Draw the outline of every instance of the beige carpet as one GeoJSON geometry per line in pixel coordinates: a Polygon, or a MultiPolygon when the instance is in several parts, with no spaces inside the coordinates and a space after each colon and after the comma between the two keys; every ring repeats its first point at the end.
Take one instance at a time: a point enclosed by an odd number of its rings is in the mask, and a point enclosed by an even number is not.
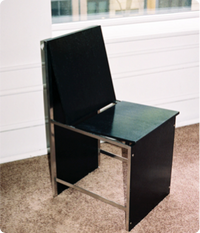
{"type": "MultiPolygon", "coordinates": [[[[41,233],[45,232],[52,233],[125,233],[125,215],[123,211],[71,189],[65,191],[54,199],[52,197],[48,166],[47,156],[43,156],[34,158],[0,165],[1,177],[1,207],[0,211],[1,217],[0,228],[3,233],[41,233]]],[[[171,188],[171,193],[130,232],[134,233],[196,233],[199,228],[198,219],[199,215],[199,132],[198,125],[194,125],[176,129],[174,155],[171,188]]],[[[122,163],[111,158],[101,155],[101,167],[79,182],[79,185],[119,203],[123,204],[124,200],[122,163]]],[[[114,152],[120,154],[121,152],[119,148],[104,144],[101,146],[114,152]]]]}

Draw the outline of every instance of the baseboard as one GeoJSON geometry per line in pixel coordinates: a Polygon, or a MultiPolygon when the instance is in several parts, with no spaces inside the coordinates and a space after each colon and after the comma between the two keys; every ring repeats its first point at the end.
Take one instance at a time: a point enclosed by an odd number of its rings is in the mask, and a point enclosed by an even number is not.
{"type": "Polygon", "coordinates": [[[47,150],[48,149],[42,149],[44,150],[35,151],[23,154],[19,154],[3,158],[0,158],[0,164],[12,162],[21,160],[26,159],[27,159],[39,156],[46,155],[48,153],[47,150]]]}
{"type": "Polygon", "coordinates": [[[199,118],[190,120],[186,121],[183,121],[176,124],[176,128],[187,126],[195,124],[199,124],[199,118]]]}

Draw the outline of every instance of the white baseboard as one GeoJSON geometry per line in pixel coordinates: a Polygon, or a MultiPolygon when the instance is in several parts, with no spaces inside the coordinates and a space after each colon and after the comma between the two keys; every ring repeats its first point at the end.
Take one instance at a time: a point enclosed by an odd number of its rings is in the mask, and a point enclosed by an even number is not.
{"type": "Polygon", "coordinates": [[[28,158],[43,155],[47,153],[46,134],[45,129],[45,125],[37,125],[39,126],[32,127],[22,128],[15,130],[5,131],[1,133],[0,134],[0,142],[1,146],[0,155],[0,163],[4,163],[28,158]]]}
{"type": "Polygon", "coordinates": [[[181,123],[177,122],[176,127],[177,128],[191,125],[195,124],[199,124],[199,118],[195,119],[192,119],[187,121],[179,122],[181,123]]]}
{"type": "Polygon", "coordinates": [[[46,155],[47,153],[47,149],[42,149],[44,150],[35,151],[23,154],[19,154],[7,157],[1,158],[0,159],[0,164],[6,163],[10,162],[17,161],[25,159],[27,159],[39,156],[46,155]]]}

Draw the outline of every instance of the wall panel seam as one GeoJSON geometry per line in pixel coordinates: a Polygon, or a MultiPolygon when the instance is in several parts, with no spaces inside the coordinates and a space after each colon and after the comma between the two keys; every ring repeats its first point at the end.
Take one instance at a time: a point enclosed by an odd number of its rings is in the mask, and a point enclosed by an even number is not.
{"type": "Polygon", "coordinates": [[[167,98],[165,98],[157,100],[153,100],[148,102],[148,101],[146,102],[147,104],[156,106],[160,105],[164,105],[174,103],[180,102],[191,101],[198,99],[199,99],[199,93],[195,93],[193,94],[183,95],[175,96],[167,98]]]}
{"type": "Polygon", "coordinates": [[[0,91],[0,97],[7,96],[22,94],[30,93],[35,92],[39,92],[43,91],[43,84],[35,86],[20,88],[12,89],[4,90],[0,91]]]}
{"type": "Polygon", "coordinates": [[[117,53],[108,53],[108,58],[116,58],[121,57],[132,56],[148,54],[153,54],[166,52],[177,51],[182,50],[180,51],[199,48],[199,44],[193,44],[195,45],[181,46],[177,46],[166,48],[150,49],[145,50],[133,51],[117,53]]]}
{"type": "Polygon", "coordinates": [[[30,64],[25,64],[10,66],[0,67],[0,72],[10,72],[18,70],[31,69],[40,68],[41,70],[41,63],[28,63],[30,64]]]}
{"type": "Polygon", "coordinates": [[[190,63],[185,63],[173,65],[164,66],[160,67],[150,68],[145,69],[145,68],[137,70],[130,71],[128,72],[124,72],[112,73],[113,80],[118,80],[130,78],[134,78],[138,76],[142,76],[151,74],[160,73],[166,72],[179,70],[186,69],[198,68],[199,67],[199,63],[197,62],[194,62],[190,63]]]}
{"type": "Polygon", "coordinates": [[[0,133],[4,133],[5,132],[19,130],[27,128],[37,127],[40,126],[44,126],[44,128],[46,123],[44,119],[40,119],[38,120],[32,121],[28,121],[14,124],[2,125],[0,128],[0,133]]]}
{"type": "Polygon", "coordinates": [[[164,39],[169,38],[178,37],[182,38],[184,36],[197,35],[198,37],[199,33],[199,30],[193,30],[195,31],[182,32],[166,33],[151,35],[147,35],[133,36],[129,36],[121,38],[119,37],[118,39],[117,37],[113,38],[110,37],[110,39],[108,36],[104,38],[105,42],[105,44],[109,44],[124,43],[132,41],[142,41],[146,40],[146,41],[150,40],[159,39],[164,39]]]}

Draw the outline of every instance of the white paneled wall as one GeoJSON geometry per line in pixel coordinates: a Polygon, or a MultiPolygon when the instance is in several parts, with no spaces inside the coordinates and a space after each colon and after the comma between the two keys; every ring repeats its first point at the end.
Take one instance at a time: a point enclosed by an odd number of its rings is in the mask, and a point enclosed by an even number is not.
{"type": "Polygon", "coordinates": [[[113,81],[118,100],[124,100],[180,111],[180,115],[177,118],[177,126],[182,126],[199,122],[199,18],[194,19],[181,19],[171,21],[148,23],[127,25],[126,27],[119,26],[112,27],[112,33],[110,33],[111,29],[105,28],[103,29],[113,81]]]}
{"type": "Polygon", "coordinates": [[[41,70],[40,47],[40,40],[47,38],[51,36],[51,22],[50,1],[46,0],[42,1],[37,0],[31,1],[21,0],[17,1],[13,0],[3,0],[0,6],[0,21],[1,31],[0,42],[1,48],[0,57],[1,61],[0,66],[0,163],[27,158],[33,156],[45,154],[47,151],[45,131],[45,127],[43,97],[43,84],[41,70]]]}
{"type": "Polygon", "coordinates": [[[14,69],[12,67],[0,70],[1,72],[0,81],[1,83],[0,94],[0,156],[1,162],[6,162],[18,159],[26,158],[32,156],[40,154],[41,155],[46,153],[45,123],[44,118],[43,95],[43,88],[41,72],[41,65],[39,64],[34,66],[24,67],[20,66],[14,69]]]}

